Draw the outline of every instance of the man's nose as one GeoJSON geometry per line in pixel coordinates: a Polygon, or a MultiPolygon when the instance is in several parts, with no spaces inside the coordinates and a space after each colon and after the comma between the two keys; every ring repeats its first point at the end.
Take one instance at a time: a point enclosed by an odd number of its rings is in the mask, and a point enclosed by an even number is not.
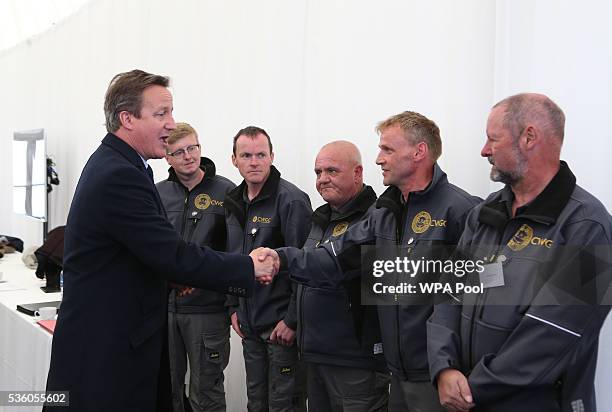
{"type": "Polygon", "coordinates": [[[480,154],[483,157],[488,157],[491,155],[491,151],[488,143],[484,143],[486,144],[482,147],[480,154]]]}
{"type": "Polygon", "coordinates": [[[169,130],[173,130],[176,129],[176,123],[172,115],[170,115],[169,119],[166,125],[165,124],[165,128],[169,130]]]}

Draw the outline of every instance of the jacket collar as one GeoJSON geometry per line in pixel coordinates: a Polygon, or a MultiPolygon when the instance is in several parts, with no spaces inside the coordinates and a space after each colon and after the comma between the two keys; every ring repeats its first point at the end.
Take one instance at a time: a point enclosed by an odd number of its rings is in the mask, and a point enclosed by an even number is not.
{"type": "Polygon", "coordinates": [[[127,143],[112,133],[108,133],[102,140],[102,144],[106,145],[110,147],[118,152],[129,161],[136,166],[142,170],[146,170],[146,168],[142,158],[134,148],[133,148],[127,143]]]}
{"type": "MultiPolygon", "coordinates": [[[[245,228],[246,218],[246,203],[243,197],[246,189],[246,182],[244,179],[240,185],[228,192],[225,198],[224,206],[231,214],[235,215],[242,227],[245,228]]],[[[270,172],[268,177],[257,197],[253,199],[251,203],[255,203],[271,197],[275,197],[278,189],[281,173],[271,164],[270,172]]]]}
{"type": "MultiPolygon", "coordinates": [[[[393,212],[396,218],[397,222],[401,222],[401,214],[403,209],[402,194],[400,190],[395,186],[391,186],[385,190],[378,199],[376,206],[378,208],[388,208],[393,212]]],[[[410,196],[420,197],[424,197],[435,191],[438,186],[448,182],[447,175],[442,170],[436,162],[434,165],[432,180],[426,188],[420,191],[410,192],[410,196]]]]}
{"type": "MultiPolygon", "coordinates": [[[[566,162],[561,161],[559,170],[553,178],[540,194],[530,203],[520,208],[518,215],[522,218],[527,219],[547,225],[553,225],[569,201],[576,185],[576,179],[566,162]]],[[[510,212],[514,196],[510,186],[506,185],[492,200],[484,205],[480,211],[478,219],[482,223],[499,228],[503,227],[511,217],[510,212]]]]}
{"type": "MultiPolygon", "coordinates": [[[[364,214],[368,209],[376,200],[376,195],[373,189],[369,185],[364,185],[363,189],[351,200],[347,204],[343,211],[334,218],[335,221],[346,219],[357,214],[364,214]]],[[[315,210],[312,215],[313,223],[325,231],[331,220],[332,210],[330,204],[326,203],[315,210]]]]}
{"type": "MultiPolygon", "coordinates": [[[[200,169],[204,171],[204,176],[203,180],[212,179],[216,174],[216,168],[214,162],[210,159],[205,157],[201,157],[200,169]]],[[[173,167],[169,167],[168,171],[169,173],[167,180],[177,183],[182,185],[182,184],[175,171],[173,167]]]]}

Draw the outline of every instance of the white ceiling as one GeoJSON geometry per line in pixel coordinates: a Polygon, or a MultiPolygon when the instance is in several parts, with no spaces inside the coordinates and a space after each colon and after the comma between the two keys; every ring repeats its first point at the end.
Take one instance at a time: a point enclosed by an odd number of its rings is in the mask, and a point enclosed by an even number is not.
{"type": "Polygon", "coordinates": [[[4,50],[12,47],[34,36],[52,28],[77,11],[86,3],[92,0],[0,0],[0,52],[4,50]]]}

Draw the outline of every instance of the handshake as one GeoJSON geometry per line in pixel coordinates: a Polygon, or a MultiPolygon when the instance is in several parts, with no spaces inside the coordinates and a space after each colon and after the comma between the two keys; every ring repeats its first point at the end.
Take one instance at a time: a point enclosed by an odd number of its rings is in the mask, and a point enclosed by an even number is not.
{"type": "Polygon", "coordinates": [[[278,274],[280,266],[280,260],[277,252],[269,248],[261,247],[253,250],[249,255],[253,261],[255,276],[257,281],[261,284],[266,285],[271,283],[275,275],[278,274]]]}

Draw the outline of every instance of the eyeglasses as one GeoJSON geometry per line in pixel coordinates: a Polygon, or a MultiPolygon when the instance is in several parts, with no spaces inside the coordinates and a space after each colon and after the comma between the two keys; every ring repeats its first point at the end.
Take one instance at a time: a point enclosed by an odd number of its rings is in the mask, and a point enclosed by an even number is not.
{"type": "Polygon", "coordinates": [[[200,144],[194,144],[196,145],[191,145],[184,148],[183,149],[179,149],[173,152],[167,152],[167,155],[173,157],[180,157],[184,155],[186,153],[191,154],[200,149],[200,144]]]}

